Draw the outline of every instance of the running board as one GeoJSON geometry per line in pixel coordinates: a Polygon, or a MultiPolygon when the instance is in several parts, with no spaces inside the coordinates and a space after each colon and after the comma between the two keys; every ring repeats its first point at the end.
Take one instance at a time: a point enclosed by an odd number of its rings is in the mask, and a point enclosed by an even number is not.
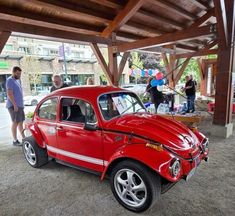
{"type": "Polygon", "coordinates": [[[102,173],[98,172],[99,171],[90,170],[90,169],[78,166],[76,166],[61,160],[55,159],[56,162],[62,165],[67,166],[71,168],[72,168],[85,172],[93,174],[100,176],[101,176],[102,173]]]}

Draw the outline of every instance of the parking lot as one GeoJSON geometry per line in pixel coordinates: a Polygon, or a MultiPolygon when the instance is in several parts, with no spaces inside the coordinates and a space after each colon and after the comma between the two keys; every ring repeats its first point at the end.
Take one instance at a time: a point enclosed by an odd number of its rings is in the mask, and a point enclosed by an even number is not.
{"type": "MultiPolygon", "coordinates": [[[[20,147],[13,147],[10,140],[5,137],[5,141],[1,139],[0,150],[0,174],[1,178],[0,185],[0,216],[11,215],[104,215],[136,215],[120,206],[113,196],[107,179],[101,182],[98,176],[63,166],[52,161],[45,166],[39,169],[35,169],[29,166],[24,158],[20,147]]],[[[234,147],[235,139],[234,135],[225,140],[213,137],[210,137],[210,159],[209,163],[203,162],[199,167],[194,177],[188,182],[182,181],[177,184],[165,194],[161,198],[151,209],[141,214],[142,215],[233,215],[235,211],[235,151],[234,147]]],[[[209,127],[209,122],[205,122],[201,129],[206,133],[209,127]]]]}

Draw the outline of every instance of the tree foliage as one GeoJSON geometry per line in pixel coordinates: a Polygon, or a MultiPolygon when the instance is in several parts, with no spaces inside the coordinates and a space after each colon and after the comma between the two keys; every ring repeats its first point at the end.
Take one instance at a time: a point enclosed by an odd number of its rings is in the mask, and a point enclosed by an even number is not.
{"type": "MultiPolygon", "coordinates": [[[[199,66],[197,62],[197,59],[195,58],[191,58],[183,74],[180,79],[179,83],[183,83],[185,82],[185,78],[187,75],[191,75],[191,73],[196,81],[197,79],[197,82],[201,82],[200,81],[199,66]]],[[[183,63],[186,60],[184,59],[180,59],[179,64],[183,63]]]]}
{"type": "Polygon", "coordinates": [[[29,80],[30,85],[33,85],[35,90],[36,90],[36,86],[41,83],[41,69],[39,60],[36,57],[32,56],[25,56],[23,60],[23,63],[24,71],[28,74],[29,80]]]}

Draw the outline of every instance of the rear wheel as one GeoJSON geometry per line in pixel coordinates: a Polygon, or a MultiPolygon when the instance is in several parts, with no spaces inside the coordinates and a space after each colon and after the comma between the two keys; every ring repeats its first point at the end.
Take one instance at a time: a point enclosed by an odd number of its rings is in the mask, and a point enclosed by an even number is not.
{"type": "Polygon", "coordinates": [[[141,164],[137,162],[127,160],[129,161],[123,161],[116,165],[112,171],[110,180],[112,192],[119,203],[129,210],[136,212],[141,212],[146,210],[160,197],[161,191],[161,181],[159,176],[148,168],[141,164]]]}
{"type": "Polygon", "coordinates": [[[29,136],[31,137],[27,137],[23,140],[23,144],[22,147],[25,158],[30,165],[35,168],[37,168],[47,163],[48,161],[48,157],[46,149],[41,148],[36,142],[33,136],[29,136]]]}

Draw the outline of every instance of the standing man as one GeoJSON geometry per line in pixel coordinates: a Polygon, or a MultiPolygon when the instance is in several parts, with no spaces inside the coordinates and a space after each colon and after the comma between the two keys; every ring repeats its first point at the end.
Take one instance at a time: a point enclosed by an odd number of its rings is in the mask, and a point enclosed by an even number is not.
{"type": "Polygon", "coordinates": [[[196,90],[194,81],[192,80],[190,76],[186,76],[186,82],[184,90],[186,94],[187,98],[187,111],[186,111],[187,113],[192,112],[192,114],[195,110],[195,104],[194,106],[196,95],[196,90]]]}
{"type": "Polygon", "coordinates": [[[59,89],[66,87],[68,87],[68,85],[62,82],[61,76],[59,75],[54,75],[52,79],[53,83],[53,85],[50,90],[50,92],[52,92],[59,89]]]}
{"type": "Polygon", "coordinates": [[[20,81],[21,73],[22,71],[20,67],[15,66],[12,70],[12,76],[7,79],[6,84],[7,97],[6,108],[7,108],[9,112],[11,117],[12,123],[11,129],[13,138],[13,145],[17,146],[21,146],[21,143],[18,141],[17,136],[17,127],[22,136],[22,138],[25,138],[23,131],[23,123],[25,119],[24,109],[23,96],[22,87],[20,81]]]}

